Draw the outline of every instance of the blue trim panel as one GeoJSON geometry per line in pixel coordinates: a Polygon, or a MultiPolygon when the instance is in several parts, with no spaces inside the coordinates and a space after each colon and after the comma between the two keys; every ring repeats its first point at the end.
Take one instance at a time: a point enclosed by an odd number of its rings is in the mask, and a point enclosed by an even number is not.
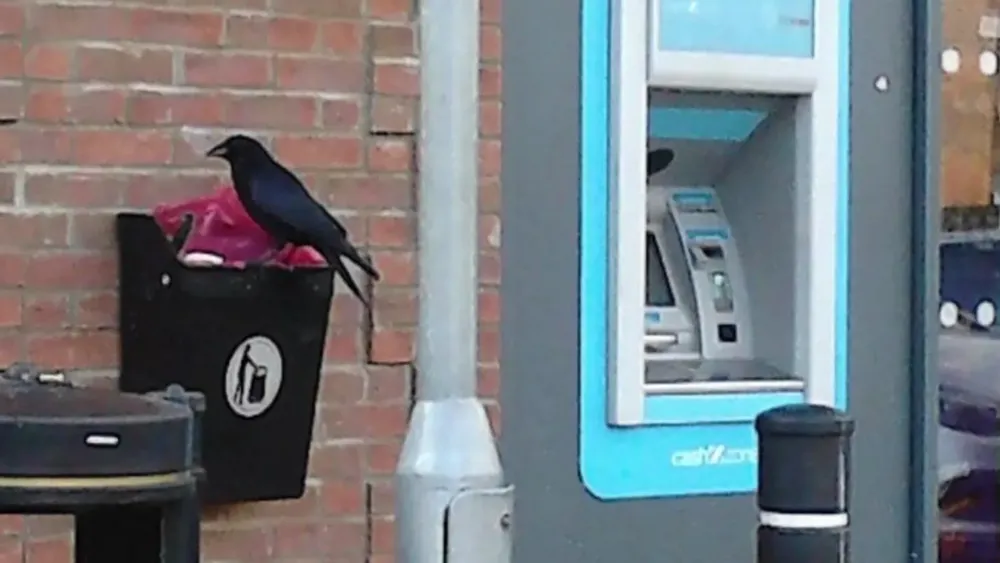
{"type": "MultiPolygon", "coordinates": [[[[737,407],[708,406],[700,399],[685,405],[681,397],[650,397],[646,406],[652,419],[662,424],[627,428],[614,427],[607,425],[608,321],[608,290],[609,168],[610,0],[582,0],[581,66],[580,331],[580,452],[579,469],[582,482],[590,493],[601,500],[741,493],[752,492],[756,485],[756,436],[750,419],[748,404],[737,407]],[[716,409],[713,416],[745,419],[740,422],[680,425],[681,417],[691,417],[688,422],[707,418],[694,412],[696,404],[703,409],[716,409]]],[[[837,222],[841,238],[837,241],[836,404],[844,408],[847,394],[848,167],[849,78],[848,73],[849,2],[843,1],[843,17],[840,124],[837,222]]],[[[794,393],[761,393],[756,408],[797,399],[794,393]]]]}

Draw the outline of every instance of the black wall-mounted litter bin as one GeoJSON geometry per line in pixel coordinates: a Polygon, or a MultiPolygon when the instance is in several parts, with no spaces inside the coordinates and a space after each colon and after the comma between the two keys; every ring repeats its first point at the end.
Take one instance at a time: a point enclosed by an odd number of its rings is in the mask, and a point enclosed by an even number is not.
{"type": "Polygon", "coordinates": [[[203,465],[208,476],[201,491],[203,502],[212,504],[302,497],[303,493],[333,287],[332,271],[328,268],[287,268],[255,266],[244,269],[184,265],[178,260],[169,242],[152,217],[144,214],[120,214],[115,222],[119,250],[121,390],[145,393],[175,383],[204,394],[207,406],[203,422],[203,465]]]}

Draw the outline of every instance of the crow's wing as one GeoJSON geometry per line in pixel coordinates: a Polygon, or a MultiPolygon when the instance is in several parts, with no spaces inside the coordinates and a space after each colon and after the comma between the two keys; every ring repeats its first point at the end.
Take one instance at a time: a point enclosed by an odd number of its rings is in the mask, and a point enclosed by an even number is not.
{"type": "Polygon", "coordinates": [[[256,168],[250,176],[251,197],[261,213],[282,224],[298,234],[301,238],[317,245],[336,245],[346,238],[346,231],[319,203],[314,200],[301,183],[293,175],[279,168],[262,166],[256,168]]]}
{"type": "MultiPolygon", "coordinates": [[[[325,208],[315,201],[297,178],[281,166],[273,164],[268,167],[259,167],[250,178],[251,198],[260,212],[289,229],[301,241],[313,246],[335,267],[340,266],[338,256],[343,255],[377,281],[381,276],[370,263],[363,258],[349,241],[349,236],[343,225],[327,212],[325,208]]],[[[349,285],[353,286],[353,282],[348,280],[349,285]]],[[[344,269],[343,274],[349,276],[344,269]]]]}

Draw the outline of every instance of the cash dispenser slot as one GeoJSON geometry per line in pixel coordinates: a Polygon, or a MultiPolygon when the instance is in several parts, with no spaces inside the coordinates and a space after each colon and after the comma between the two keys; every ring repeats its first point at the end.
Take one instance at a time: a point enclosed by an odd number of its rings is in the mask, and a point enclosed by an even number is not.
{"type": "Polygon", "coordinates": [[[647,227],[646,239],[645,390],[646,395],[746,393],[802,391],[804,382],[755,357],[752,312],[737,244],[714,189],[708,188],[663,188],[667,207],[647,227]]]}

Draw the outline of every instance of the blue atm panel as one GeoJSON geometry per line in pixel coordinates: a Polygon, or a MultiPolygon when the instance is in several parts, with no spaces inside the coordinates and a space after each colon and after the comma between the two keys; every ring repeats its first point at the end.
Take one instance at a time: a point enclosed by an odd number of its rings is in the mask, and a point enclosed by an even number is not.
{"type": "Polygon", "coordinates": [[[677,51],[808,58],[813,56],[813,21],[814,5],[812,0],[660,0],[654,4],[658,48],[663,51],[677,51]]]}

